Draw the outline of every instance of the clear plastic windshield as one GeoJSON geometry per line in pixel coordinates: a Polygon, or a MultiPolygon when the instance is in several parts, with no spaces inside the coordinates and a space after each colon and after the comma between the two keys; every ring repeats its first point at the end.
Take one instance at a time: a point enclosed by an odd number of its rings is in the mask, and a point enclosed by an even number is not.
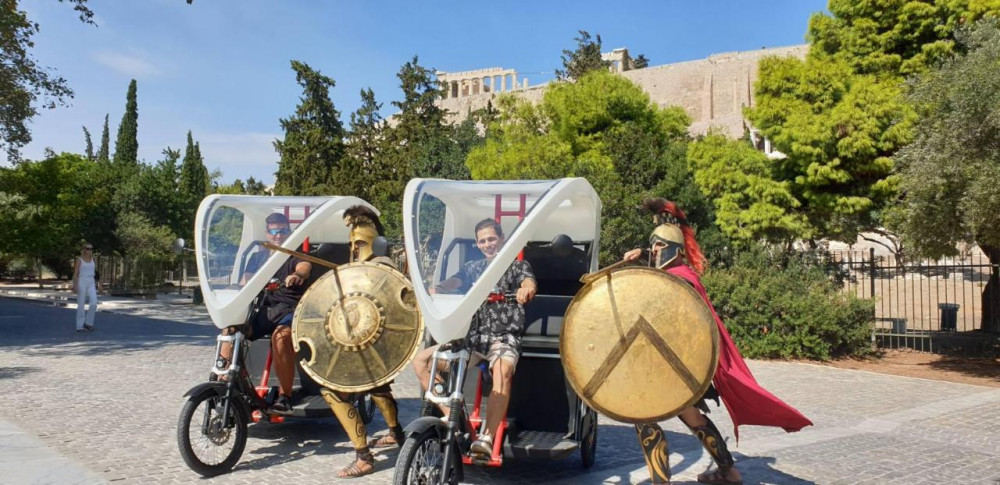
{"type": "Polygon", "coordinates": [[[205,228],[205,248],[201,251],[210,289],[236,289],[246,284],[246,276],[266,262],[271,252],[262,245],[266,242],[281,245],[315,211],[321,201],[314,204],[303,204],[274,206],[274,202],[262,201],[238,200],[234,202],[217,204],[211,212],[205,228]],[[275,213],[276,223],[268,224],[267,219],[275,213]],[[288,221],[287,232],[283,231],[282,218],[288,221]],[[268,228],[277,233],[271,235],[268,228]]]}
{"type": "Polygon", "coordinates": [[[506,240],[516,232],[522,219],[531,213],[534,206],[557,181],[502,183],[491,183],[436,181],[425,181],[416,195],[416,217],[411,219],[417,246],[415,257],[423,285],[430,294],[465,294],[472,288],[489,265],[492,259],[506,247],[506,240]],[[500,220],[501,235],[491,227],[482,228],[477,234],[476,227],[485,220],[500,220]]]}

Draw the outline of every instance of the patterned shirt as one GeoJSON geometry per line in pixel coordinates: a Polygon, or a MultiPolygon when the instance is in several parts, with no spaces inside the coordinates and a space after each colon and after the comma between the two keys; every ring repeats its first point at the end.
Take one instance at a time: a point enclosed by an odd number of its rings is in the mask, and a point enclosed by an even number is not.
{"type": "MultiPolygon", "coordinates": [[[[494,303],[484,302],[473,317],[469,332],[469,340],[474,349],[482,353],[488,353],[490,344],[494,341],[500,341],[508,344],[520,351],[520,341],[525,322],[525,312],[523,307],[514,301],[494,303]]],[[[492,292],[497,293],[516,293],[524,280],[535,278],[530,264],[526,261],[515,260],[498,281],[492,292]]],[[[482,259],[465,263],[455,276],[462,281],[462,290],[466,292],[485,270],[490,260],[482,259]]]]}

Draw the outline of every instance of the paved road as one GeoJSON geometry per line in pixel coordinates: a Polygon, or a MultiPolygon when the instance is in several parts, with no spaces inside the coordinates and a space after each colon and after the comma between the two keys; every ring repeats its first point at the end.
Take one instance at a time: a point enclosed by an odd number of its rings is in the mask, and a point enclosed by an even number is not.
{"type": "MultiPolygon", "coordinates": [[[[331,483],[337,470],[350,462],[353,453],[336,420],[303,420],[277,425],[253,425],[243,458],[231,475],[203,481],[182,463],[175,442],[176,419],[186,390],[203,379],[214,344],[215,327],[182,305],[146,307],[141,316],[100,312],[95,333],[75,334],[72,309],[0,297],[0,404],[5,410],[0,425],[0,481],[14,483],[216,483],[331,483]]],[[[803,364],[751,361],[751,366],[761,383],[812,418],[817,426],[792,434],[768,428],[744,427],[735,454],[747,483],[908,483],[1000,483],[1000,389],[882,375],[803,364]]],[[[467,469],[466,480],[471,483],[561,483],[565,484],[640,483],[648,477],[631,427],[601,419],[596,466],[583,472],[578,455],[559,462],[510,461],[500,470],[467,469]]],[[[663,423],[671,445],[671,462],[676,483],[689,483],[710,464],[709,458],[676,419],[663,423]]],[[[404,424],[417,415],[416,380],[409,371],[396,381],[404,424]]],[[[378,453],[377,473],[355,483],[390,483],[396,451],[378,453]]],[[[731,423],[721,408],[712,415],[733,447],[731,423]]],[[[378,417],[371,429],[383,433],[385,426],[378,417]]],[[[130,311],[126,301],[115,311],[130,311]]]]}

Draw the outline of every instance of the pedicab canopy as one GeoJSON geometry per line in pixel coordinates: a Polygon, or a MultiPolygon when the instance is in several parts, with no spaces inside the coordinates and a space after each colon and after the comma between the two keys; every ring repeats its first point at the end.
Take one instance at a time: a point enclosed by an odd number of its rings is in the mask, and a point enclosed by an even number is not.
{"type": "Polygon", "coordinates": [[[210,195],[203,200],[198,209],[195,225],[195,247],[200,285],[209,314],[217,327],[222,328],[243,323],[248,313],[249,305],[279,268],[291,256],[281,252],[273,252],[262,267],[248,281],[241,281],[247,264],[255,253],[268,250],[261,244],[267,242],[266,219],[272,213],[284,214],[289,221],[292,231],[281,246],[293,250],[312,249],[326,247],[346,249],[349,244],[349,229],[343,221],[343,211],[354,205],[361,204],[379,211],[362,199],[350,196],[301,197],[284,197],[233,195],[210,195]],[[309,248],[303,246],[307,241],[309,248]]]}
{"type": "MultiPolygon", "coordinates": [[[[600,226],[601,201],[593,188],[584,178],[566,178],[557,180],[513,181],[459,181],[432,179],[413,179],[407,185],[404,195],[404,234],[409,273],[426,327],[435,341],[444,342],[462,338],[467,334],[472,316],[489,295],[506,270],[526,246],[553,246],[569,237],[575,245],[583,244],[589,248],[587,267],[596,269],[600,226]],[[447,294],[438,290],[438,284],[457,274],[464,263],[484,258],[475,243],[474,229],[477,223],[488,218],[500,220],[506,241],[502,249],[475,281],[447,294]]],[[[545,284],[540,282],[538,293],[546,293],[545,284]]]]}

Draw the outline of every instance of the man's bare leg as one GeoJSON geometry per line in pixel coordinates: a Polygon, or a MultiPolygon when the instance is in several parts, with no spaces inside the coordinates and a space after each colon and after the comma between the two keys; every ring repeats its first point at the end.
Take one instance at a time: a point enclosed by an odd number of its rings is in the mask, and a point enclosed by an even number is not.
{"type": "Polygon", "coordinates": [[[295,352],[292,343],[291,328],[287,325],[280,325],[273,333],[271,337],[271,341],[273,356],[273,360],[275,371],[278,377],[280,394],[291,397],[295,371],[295,352]]]}
{"type": "Polygon", "coordinates": [[[493,380],[493,387],[489,399],[487,412],[486,427],[483,434],[491,437],[495,436],[500,423],[504,418],[508,407],[514,367],[511,362],[503,358],[498,358],[492,368],[493,380]]]}

